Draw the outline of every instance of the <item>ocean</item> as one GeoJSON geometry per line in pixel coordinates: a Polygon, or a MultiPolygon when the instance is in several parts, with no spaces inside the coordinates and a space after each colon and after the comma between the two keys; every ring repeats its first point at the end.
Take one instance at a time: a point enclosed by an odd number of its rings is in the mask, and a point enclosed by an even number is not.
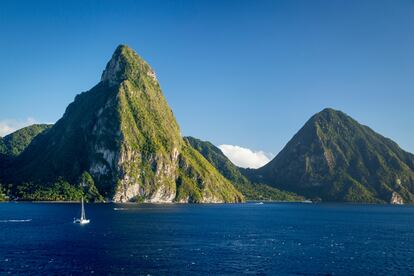
{"type": "Polygon", "coordinates": [[[0,274],[45,275],[111,274],[116,275],[238,275],[242,274],[259,275],[365,275],[369,274],[388,275],[414,275],[414,206],[371,205],[353,204],[256,203],[207,205],[185,204],[154,205],[150,204],[85,204],[86,214],[92,223],[85,225],[73,224],[73,217],[79,217],[80,205],[71,203],[19,203],[0,203],[0,274]]]}

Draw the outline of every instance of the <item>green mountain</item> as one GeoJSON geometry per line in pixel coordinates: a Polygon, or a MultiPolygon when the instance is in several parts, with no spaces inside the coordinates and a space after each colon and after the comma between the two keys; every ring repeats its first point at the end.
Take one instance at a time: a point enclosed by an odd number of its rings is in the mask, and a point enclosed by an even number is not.
{"type": "Polygon", "coordinates": [[[273,186],[313,198],[319,198],[325,201],[372,202],[414,202],[414,155],[404,151],[393,141],[380,135],[369,128],[360,124],[356,121],[342,112],[331,109],[326,109],[311,118],[289,142],[281,152],[269,163],[263,167],[256,170],[247,170],[246,174],[252,179],[265,182],[273,186]]]}
{"type": "Polygon", "coordinates": [[[200,140],[193,137],[185,137],[189,144],[202,155],[225,177],[232,182],[237,189],[249,200],[272,200],[295,201],[303,200],[303,198],[292,193],[282,191],[273,187],[267,185],[251,182],[240,172],[240,168],[236,166],[223,154],[221,150],[209,142],[200,140]]]}
{"type": "Polygon", "coordinates": [[[200,154],[196,151],[181,137],[179,127],[162,93],[154,72],[146,62],[127,46],[122,45],[117,48],[102,75],[101,82],[87,92],[77,95],[73,103],[68,106],[62,118],[46,132],[35,137],[30,145],[16,158],[4,177],[8,182],[17,183],[29,182],[38,183],[52,183],[58,179],[64,179],[70,183],[77,184],[84,171],[90,173],[100,194],[117,202],[135,201],[158,202],[238,202],[243,200],[243,196],[200,154]]]}
{"type": "Polygon", "coordinates": [[[8,135],[3,138],[0,138],[0,154],[14,157],[18,155],[30,144],[34,137],[53,126],[49,124],[33,124],[35,125],[28,126],[18,130],[8,135]]]}

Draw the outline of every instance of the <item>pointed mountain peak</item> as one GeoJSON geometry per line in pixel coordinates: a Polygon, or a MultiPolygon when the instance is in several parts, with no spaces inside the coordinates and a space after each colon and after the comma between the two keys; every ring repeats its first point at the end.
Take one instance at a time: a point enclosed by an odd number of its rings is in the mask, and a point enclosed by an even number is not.
{"type": "Polygon", "coordinates": [[[324,124],[324,125],[329,124],[333,124],[339,122],[351,121],[349,120],[355,121],[349,116],[343,112],[332,108],[326,108],[312,116],[308,122],[308,123],[315,124],[324,124]]]}
{"type": "Polygon", "coordinates": [[[334,108],[327,107],[329,108],[324,108],[323,110],[318,113],[320,114],[329,114],[342,113],[341,111],[333,109],[334,108]]]}
{"type": "Polygon", "coordinates": [[[336,110],[332,108],[326,108],[316,114],[315,115],[319,117],[325,117],[340,116],[347,115],[343,112],[338,110],[336,110]]]}
{"type": "Polygon", "coordinates": [[[314,115],[295,135],[273,160],[258,170],[252,179],[258,182],[273,184],[275,187],[298,193],[308,197],[331,201],[376,202],[414,202],[414,156],[404,151],[394,142],[382,136],[366,126],[362,125],[348,115],[340,111],[328,108],[314,115]]]}
{"type": "MultiPolygon", "coordinates": [[[[102,83],[93,87],[90,91],[79,94],[66,110],[63,116],[51,129],[36,137],[24,151],[15,158],[10,158],[10,168],[7,162],[7,172],[3,173],[3,162],[0,166],[0,179],[7,178],[5,183],[40,183],[35,189],[44,183],[54,183],[58,178],[75,185],[88,172],[95,183],[97,191],[93,191],[94,197],[100,194],[116,202],[136,201],[153,202],[195,202],[243,202],[243,197],[229,181],[186,141],[182,138],[178,124],[149,65],[127,46],[121,45],[115,51],[102,76],[102,83]]],[[[0,157],[3,161],[2,145],[4,138],[0,142],[0,157]]],[[[47,190],[53,186],[45,184],[47,190]]]]}
{"type": "Polygon", "coordinates": [[[111,85],[116,85],[127,79],[133,81],[137,80],[144,76],[144,77],[148,77],[154,81],[157,81],[155,73],[147,63],[132,49],[126,45],[119,45],[116,49],[111,59],[108,63],[102,75],[101,80],[103,82],[107,82],[111,85]]]}

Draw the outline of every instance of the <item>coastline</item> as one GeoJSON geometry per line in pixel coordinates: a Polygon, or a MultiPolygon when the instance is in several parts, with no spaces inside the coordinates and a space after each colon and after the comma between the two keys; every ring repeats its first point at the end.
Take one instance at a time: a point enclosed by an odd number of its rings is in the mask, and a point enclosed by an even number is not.
{"type": "MultiPolygon", "coordinates": [[[[289,203],[315,204],[326,204],[365,205],[381,205],[402,206],[406,205],[409,206],[414,204],[412,203],[396,204],[384,202],[385,203],[360,202],[346,202],[322,201],[315,202],[303,200],[305,201],[294,201],[272,200],[248,200],[244,202],[232,203],[194,203],[172,202],[114,202],[110,201],[102,202],[89,202],[86,204],[104,204],[127,205],[237,205],[250,204],[289,203]]],[[[13,200],[5,201],[0,201],[0,204],[5,203],[34,203],[39,204],[43,203],[64,204],[68,203],[71,204],[79,204],[81,201],[47,201],[13,200]]]]}

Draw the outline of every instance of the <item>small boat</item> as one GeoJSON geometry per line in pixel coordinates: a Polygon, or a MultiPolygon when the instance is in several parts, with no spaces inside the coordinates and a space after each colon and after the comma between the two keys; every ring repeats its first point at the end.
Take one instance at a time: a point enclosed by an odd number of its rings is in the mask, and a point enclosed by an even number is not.
{"type": "Polygon", "coordinates": [[[73,223],[83,224],[87,224],[91,222],[90,221],[89,219],[86,219],[84,207],[84,203],[83,198],[82,196],[81,203],[81,217],[77,219],[75,217],[73,223]]]}

